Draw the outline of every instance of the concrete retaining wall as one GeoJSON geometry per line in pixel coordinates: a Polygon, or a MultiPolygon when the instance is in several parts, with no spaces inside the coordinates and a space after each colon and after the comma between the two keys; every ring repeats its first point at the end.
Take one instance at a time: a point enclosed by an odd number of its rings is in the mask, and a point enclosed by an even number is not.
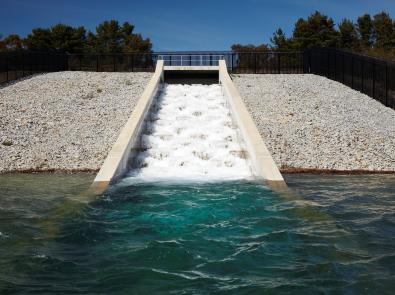
{"type": "Polygon", "coordinates": [[[238,91],[232,81],[228,73],[225,61],[220,59],[219,64],[219,79],[225,96],[229,104],[233,116],[240,130],[242,138],[244,141],[254,169],[255,176],[262,178],[273,186],[284,186],[285,184],[284,180],[280,172],[273,159],[255,125],[238,91]]]}
{"type": "Polygon", "coordinates": [[[103,192],[108,186],[112,182],[120,178],[128,170],[133,149],[138,144],[140,131],[150,107],[160,85],[163,80],[163,74],[164,68],[163,61],[159,60],[157,63],[155,72],[140,98],[131,115],[121,132],[117,140],[113,146],[93,183],[90,189],[98,193],[103,192]]]}

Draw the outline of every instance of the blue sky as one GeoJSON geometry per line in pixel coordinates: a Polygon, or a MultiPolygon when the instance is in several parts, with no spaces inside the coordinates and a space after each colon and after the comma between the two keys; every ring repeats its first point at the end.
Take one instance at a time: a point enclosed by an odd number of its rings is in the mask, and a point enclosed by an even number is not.
{"type": "Polygon", "coordinates": [[[332,17],[337,23],[345,17],[355,20],[359,16],[365,13],[374,14],[383,10],[389,12],[395,19],[395,0],[241,0],[237,1],[225,0],[203,0],[199,1],[163,0],[117,0],[108,1],[94,0],[0,0],[0,33],[4,35],[15,33],[24,36],[30,32],[33,27],[47,27],[60,22],[76,26],[82,25],[91,30],[101,21],[109,19],[116,19],[121,22],[128,21],[135,25],[136,31],[151,39],[154,45],[154,50],[228,50],[232,44],[237,43],[248,44],[268,43],[272,34],[278,27],[282,27],[289,36],[292,32],[293,25],[299,17],[306,17],[316,10],[320,11],[332,17]]]}

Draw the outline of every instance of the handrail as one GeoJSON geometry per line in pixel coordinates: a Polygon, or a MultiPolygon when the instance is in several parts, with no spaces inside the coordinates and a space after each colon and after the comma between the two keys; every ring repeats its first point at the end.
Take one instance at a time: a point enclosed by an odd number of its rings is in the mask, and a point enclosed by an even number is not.
{"type": "Polygon", "coordinates": [[[181,54],[177,55],[171,54],[170,55],[166,54],[158,55],[158,60],[163,60],[165,66],[170,66],[174,65],[181,66],[186,66],[190,65],[199,66],[208,66],[206,65],[214,66],[218,66],[219,60],[224,60],[224,55],[212,54],[181,54]]]}

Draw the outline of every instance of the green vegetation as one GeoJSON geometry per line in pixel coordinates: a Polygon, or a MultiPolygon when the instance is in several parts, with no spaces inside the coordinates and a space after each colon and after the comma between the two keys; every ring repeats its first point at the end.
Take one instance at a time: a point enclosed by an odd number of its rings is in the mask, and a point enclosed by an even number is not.
{"type": "Polygon", "coordinates": [[[5,139],[2,143],[2,145],[6,146],[10,146],[13,145],[13,141],[9,139],[5,139]]]}
{"type": "MultiPolygon", "coordinates": [[[[282,29],[278,28],[270,39],[271,44],[252,45],[235,44],[230,48],[235,52],[263,52],[271,50],[280,51],[297,51],[317,47],[326,47],[339,48],[361,53],[395,59],[395,22],[387,12],[383,11],[373,16],[366,14],[359,17],[355,22],[346,18],[336,25],[333,19],[317,11],[305,19],[300,17],[295,23],[292,36],[287,37],[282,29]]],[[[34,28],[25,39],[15,34],[4,37],[0,36],[0,52],[14,51],[23,49],[39,51],[60,51],[70,53],[116,53],[139,52],[151,52],[152,44],[149,38],[143,38],[141,34],[134,33],[134,26],[126,21],[122,24],[115,20],[101,22],[96,28],[94,32],[88,31],[83,27],[73,27],[63,24],[58,24],[49,28],[34,28]]]]}
{"type": "Polygon", "coordinates": [[[102,53],[116,53],[139,52],[150,52],[152,47],[150,39],[145,39],[139,34],[134,33],[134,26],[127,22],[125,22],[121,25],[115,20],[101,22],[96,28],[95,32],[89,32],[83,27],[73,27],[63,24],[58,24],[50,28],[35,28],[25,39],[15,34],[10,35],[4,38],[0,37],[0,52],[14,51],[24,49],[38,51],[60,51],[70,53],[83,53],[87,52],[102,53]]]}
{"type": "Polygon", "coordinates": [[[333,19],[316,11],[306,19],[301,18],[297,20],[294,26],[292,37],[287,37],[281,28],[277,29],[271,39],[271,45],[262,44],[257,46],[251,44],[247,45],[236,44],[232,46],[232,50],[236,52],[260,52],[269,50],[269,49],[278,51],[303,50],[315,47],[326,47],[339,48],[372,55],[395,59],[395,22],[386,11],[380,12],[372,17],[368,14],[359,17],[356,22],[348,19],[344,19],[336,26],[333,19]]]}

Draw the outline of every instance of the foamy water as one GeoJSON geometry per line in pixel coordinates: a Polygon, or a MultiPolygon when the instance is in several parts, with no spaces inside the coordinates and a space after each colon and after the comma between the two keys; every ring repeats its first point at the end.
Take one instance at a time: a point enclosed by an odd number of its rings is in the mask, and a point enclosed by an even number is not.
{"type": "Polygon", "coordinates": [[[128,180],[137,180],[152,181],[169,179],[176,181],[180,179],[197,180],[218,180],[241,179],[251,177],[251,171],[244,151],[238,139],[236,127],[233,123],[225,99],[222,94],[220,85],[178,85],[165,85],[150,113],[150,117],[142,137],[141,146],[142,150],[137,156],[134,167],[130,173],[128,180]]]}

